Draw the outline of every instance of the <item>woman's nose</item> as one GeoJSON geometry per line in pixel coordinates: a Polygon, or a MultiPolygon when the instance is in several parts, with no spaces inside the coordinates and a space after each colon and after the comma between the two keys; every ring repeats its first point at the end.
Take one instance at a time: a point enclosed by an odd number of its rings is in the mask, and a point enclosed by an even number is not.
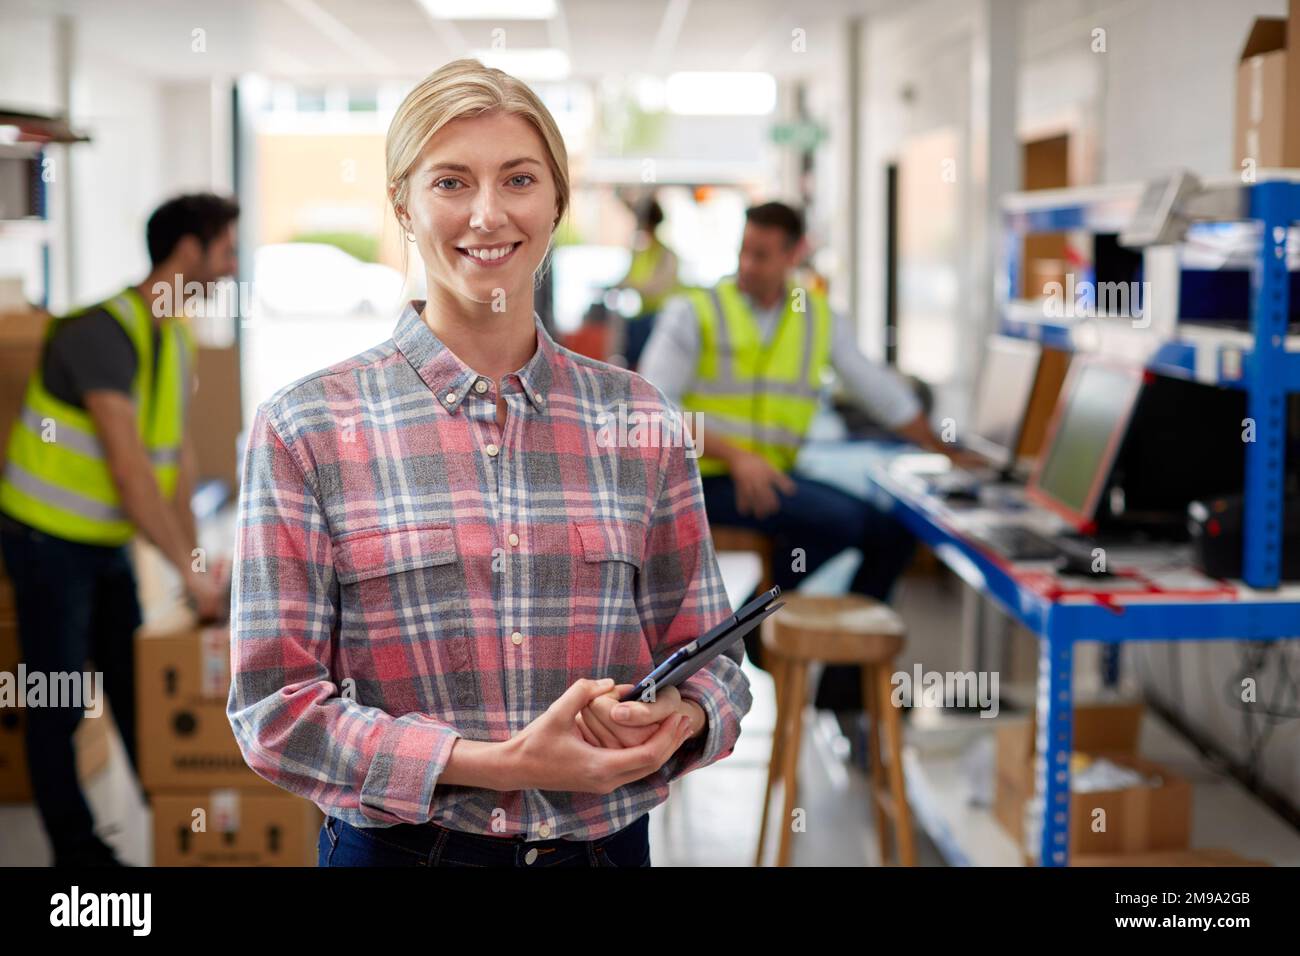
{"type": "Polygon", "coordinates": [[[504,210],[494,190],[490,189],[480,189],[475,199],[470,224],[471,228],[487,232],[493,231],[504,225],[506,221],[504,210]]]}

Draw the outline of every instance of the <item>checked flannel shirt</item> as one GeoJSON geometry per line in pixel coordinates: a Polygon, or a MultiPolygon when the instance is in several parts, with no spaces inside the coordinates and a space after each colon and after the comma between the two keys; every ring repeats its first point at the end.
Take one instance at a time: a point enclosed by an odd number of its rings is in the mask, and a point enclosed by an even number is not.
{"type": "Polygon", "coordinates": [[[421,318],[423,302],[408,303],[389,341],[283,388],[259,407],[249,433],[238,513],[231,623],[232,682],[226,711],[245,760],[257,774],[355,826],[429,823],[485,835],[595,840],[621,829],[667,798],[670,779],[730,755],[752,700],[737,644],[680,688],[707,715],[707,731],[685,743],[659,771],[607,795],[533,790],[504,792],[438,783],[455,739],[505,741],[535,719],[577,679],[606,677],[632,684],[679,646],[698,636],[730,613],[709,533],[696,460],[682,447],[655,440],[611,442],[619,414],[676,415],[663,393],[634,373],[577,355],[555,344],[535,316],[538,348],[525,366],[502,380],[509,415],[503,428],[496,423],[497,383],[474,372],[437,338],[421,318]]]}

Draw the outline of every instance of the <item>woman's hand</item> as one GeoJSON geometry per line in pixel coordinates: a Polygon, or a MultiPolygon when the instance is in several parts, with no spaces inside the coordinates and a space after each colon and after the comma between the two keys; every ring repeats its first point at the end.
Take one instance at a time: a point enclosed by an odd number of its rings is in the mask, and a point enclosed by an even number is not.
{"type": "Polygon", "coordinates": [[[594,700],[613,691],[613,681],[608,678],[599,681],[587,679],[578,680],[540,716],[505,743],[510,777],[516,789],[538,789],[605,794],[657,771],[673,754],[691,731],[690,721],[682,716],[661,717],[653,732],[638,744],[617,749],[606,749],[589,743],[577,721],[579,714],[594,700]]]}
{"type": "Polygon", "coordinates": [[[613,748],[638,746],[653,735],[663,721],[675,715],[682,715],[690,721],[689,739],[703,729],[706,719],[701,708],[693,702],[684,700],[676,687],[668,687],[657,694],[653,703],[638,702],[621,703],[620,698],[635,685],[623,684],[592,700],[579,715],[577,720],[586,740],[594,746],[613,748]]]}

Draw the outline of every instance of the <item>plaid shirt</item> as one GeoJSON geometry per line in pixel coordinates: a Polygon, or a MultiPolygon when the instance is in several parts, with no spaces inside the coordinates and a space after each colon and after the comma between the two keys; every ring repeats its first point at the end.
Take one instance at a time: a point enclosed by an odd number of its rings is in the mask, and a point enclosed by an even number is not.
{"type": "Polygon", "coordinates": [[[560,348],[537,322],[537,350],[523,368],[502,380],[508,415],[504,429],[496,424],[497,383],[472,371],[429,330],[415,301],[407,306],[390,341],[284,388],[258,408],[248,441],[239,506],[232,606],[232,679],[227,712],[244,758],[257,774],[357,827],[432,822],[478,834],[593,840],[626,826],[668,797],[670,779],[730,755],[751,702],[739,644],[696,674],[679,689],[707,715],[707,732],[687,741],[659,771],[607,795],[533,790],[501,792],[438,783],[456,738],[502,742],[527,726],[580,677],[634,683],[674,650],[731,613],[709,535],[696,460],[682,447],[651,440],[610,444],[620,411],[676,415],[660,391],[637,375],[560,348]]]}

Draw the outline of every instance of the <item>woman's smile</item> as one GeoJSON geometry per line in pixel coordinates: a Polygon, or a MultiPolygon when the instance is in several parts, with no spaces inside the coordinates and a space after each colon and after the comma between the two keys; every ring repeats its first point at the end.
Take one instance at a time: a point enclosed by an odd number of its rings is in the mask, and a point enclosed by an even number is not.
{"type": "Polygon", "coordinates": [[[524,242],[516,241],[491,245],[455,246],[457,253],[477,267],[486,268],[499,268],[512,259],[515,252],[524,242]]]}

